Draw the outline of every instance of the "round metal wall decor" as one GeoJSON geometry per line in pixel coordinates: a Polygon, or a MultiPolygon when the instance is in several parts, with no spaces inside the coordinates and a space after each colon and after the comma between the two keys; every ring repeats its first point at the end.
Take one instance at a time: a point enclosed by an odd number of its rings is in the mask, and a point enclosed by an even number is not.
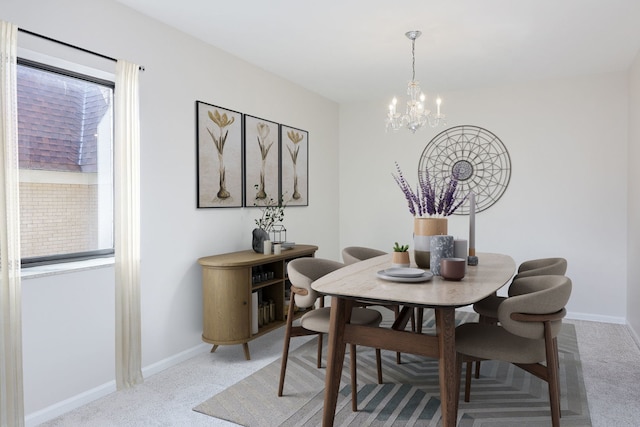
{"type": "MultiPolygon", "coordinates": [[[[458,176],[458,186],[462,195],[471,192],[476,193],[476,213],[487,209],[498,201],[505,191],[510,181],[511,169],[511,163],[509,153],[500,139],[490,131],[476,126],[466,125],[461,125],[444,130],[430,141],[424,149],[419,162],[418,173],[421,178],[425,178],[425,171],[429,172],[430,177],[438,182],[447,182],[451,176],[458,176]]],[[[463,215],[469,213],[469,203],[465,202],[454,214],[463,215]]]]}

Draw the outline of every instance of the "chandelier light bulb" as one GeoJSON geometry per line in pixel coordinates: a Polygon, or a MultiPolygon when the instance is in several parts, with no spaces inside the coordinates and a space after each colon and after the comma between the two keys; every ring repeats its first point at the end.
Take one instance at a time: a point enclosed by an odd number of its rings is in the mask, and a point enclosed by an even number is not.
{"type": "Polygon", "coordinates": [[[419,83],[415,78],[415,41],[422,33],[416,30],[405,33],[406,37],[410,39],[412,43],[412,79],[408,82],[407,89],[407,94],[410,98],[406,103],[406,109],[404,113],[397,112],[397,98],[394,97],[389,107],[389,111],[387,115],[386,126],[387,131],[390,129],[396,131],[404,127],[414,132],[427,124],[432,127],[436,127],[441,124],[446,125],[445,115],[440,113],[441,98],[438,96],[436,100],[437,110],[437,114],[434,116],[429,109],[425,107],[426,97],[422,91],[419,83]]]}

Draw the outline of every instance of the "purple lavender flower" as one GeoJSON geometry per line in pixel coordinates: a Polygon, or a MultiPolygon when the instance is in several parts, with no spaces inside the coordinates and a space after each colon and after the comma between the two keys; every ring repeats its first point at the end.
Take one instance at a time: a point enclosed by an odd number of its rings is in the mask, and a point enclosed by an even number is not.
{"type": "Polygon", "coordinates": [[[405,179],[397,163],[396,162],[397,175],[392,174],[394,179],[403,192],[408,203],[408,206],[411,214],[415,216],[416,214],[415,206],[418,199],[411,189],[409,185],[405,179]]]}
{"type": "Polygon", "coordinates": [[[410,213],[414,216],[437,215],[448,216],[453,214],[464,202],[467,199],[468,195],[461,197],[458,185],[458,178],[453,173],[447,183],[440,185],[431,177],[426,169],[424,175],[420,175],[418,184],[414,193],[406,180],[397,162],[395,162],[397,174],[392,174],[394,179],[404,194],[407,201],[410,213]]]}

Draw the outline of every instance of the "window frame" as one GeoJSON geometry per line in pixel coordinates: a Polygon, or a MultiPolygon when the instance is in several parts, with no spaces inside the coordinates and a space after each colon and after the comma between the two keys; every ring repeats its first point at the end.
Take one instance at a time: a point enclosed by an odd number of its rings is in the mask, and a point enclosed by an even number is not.
{"type": "MultiPolygon", "coordinates": [[[[16,65],[28,67],[69,77],[110,88],[114,98],[116,93],[115,82],[115,76],[111,79],[97,77],[97,74],[107,74],[97,69],[95,75],[68,69],[73,68],[90,70],[82,65],[42,55],[35,54],[41,57],[37,60],[27,58],[19,54],[16,65]],[[64,62],[69,68],[64,68],[51,63],[64,62]]],[[[113,257],[115,252],[115,239],[113,239],[111,248],[102,249],[80,252],[21,258],[21,268],[26,268],[46,265],[50,265],[80,261],[101,258],[113,257]]],[[[113,155],[111,160],[112,188],[112,206],[115,206],[115,159],[113,155]]],[[[115,116],[114,107],[112,103],[111,110],[112,119],[111,128],[111,133],[112,137],[111,144],[111,151],[113,152],[115,133],[115,116]]],[[[112,210],[112,219],[115,219],[115,209],[112,210]]],[[[112,225],[115,237],[115,224],[112,225]]]]}

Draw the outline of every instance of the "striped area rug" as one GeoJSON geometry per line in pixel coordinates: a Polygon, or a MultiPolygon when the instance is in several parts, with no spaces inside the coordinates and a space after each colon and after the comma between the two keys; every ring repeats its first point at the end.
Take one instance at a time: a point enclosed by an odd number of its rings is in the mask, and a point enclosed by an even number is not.
{"type": "MultiPolygon", "coordinates": [[[[335,421],[335,426],[441,426],[437,361],[425,357],[403,354],[401,365],[396,364],[394,352],[382,351],[384,384],[378,385],[376,379],[375,354],[372,349],[358,347],[358,412],[351,412],[351,392],[349,384],[348,353],[345,362],[335,421]]],[[[277,398],[280,360],[276,361],[194,408],[199,412],[247,427],[296,426],[321,426],[325,369],[315,368],[316,341],[312,340],[290,354],[283,397],[277,398]]],[[[471,402],[465,403],[461,397],[458,416],[458,426],[549,426],[551,421],[546,383],[510,364],[486,360],[481,366],[481,378],[472,380],[471,402]]],[[[591,426],[589,413],[574,327],[565,323],[559,337],[562,426],[591,426]]],[[[457,323],[476,320],[474,313],[458,312],[457,323]]],[[[433,312],[429,309],[425,313],[425,330],[434,328],[433,312]]]]}

